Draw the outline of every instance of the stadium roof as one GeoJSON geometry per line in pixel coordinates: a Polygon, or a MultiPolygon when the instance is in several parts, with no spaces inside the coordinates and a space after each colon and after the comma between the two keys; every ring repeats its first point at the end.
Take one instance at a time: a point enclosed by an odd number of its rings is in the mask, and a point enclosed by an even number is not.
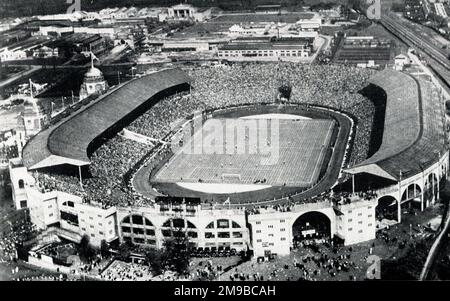
{"type": "Polygon", "coordinates": [[[130,81],[104,95],[81,109],[62,121],[39,133],[28,142],[23,150],[23,163],[29,169],[35,169],[64,164],[68,164],[78,166],[87,165],[91,162],[88,157],[87,150],[90,143],[122,120],[130,113],[137,109],[158,93],[173,87],[191,82],[189,78],[183,71],[176,69],[169,69],[147,75],[141,78],[130,81]]]}
{"type": "Polygon", "coordinates": [[[430,82],[423,80],[418,80],[409,75],[391,70],[386,70],[376,74],[370,82],[384,89],[387,95],[383,137],[381,146],[375,154],[361,163],[347,169],[348,173],[355,174],[364,172],[396,181],[409,177],[420,172],[424,169],[437,162],[439,155],[445,152],[445,141],[443,111],[439,101],[434,101],[438,96],[437,91],[430,82]]]}

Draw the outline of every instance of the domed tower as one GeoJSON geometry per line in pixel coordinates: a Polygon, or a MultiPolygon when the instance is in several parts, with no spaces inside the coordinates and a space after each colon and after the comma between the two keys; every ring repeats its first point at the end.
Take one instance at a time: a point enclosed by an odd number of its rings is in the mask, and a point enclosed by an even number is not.
{"type": "Polygon", "coordinates": [[[30,100],[25,102],[24,105],[23,121],[24,123],[25,134],[27,137],[31,137],[35,135],[41,131],[48,123],[49,117],[42,106],[38,104],[36,100],[30,97],[30,100]]]}
{"type": "Polygon", "coordinates": [[[98,68],[94,67],[94,56],[91,52],[91,67],[85,75],[83,82],[80,88],[80,100],[82,100],[93,94],[102,94],[108,89],[108,85],[102,73],[98,68]]]}

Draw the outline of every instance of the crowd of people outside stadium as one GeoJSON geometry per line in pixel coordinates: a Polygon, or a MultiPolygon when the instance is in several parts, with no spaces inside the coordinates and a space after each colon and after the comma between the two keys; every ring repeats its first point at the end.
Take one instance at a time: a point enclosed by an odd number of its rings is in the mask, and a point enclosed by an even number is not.
{"type": "Polygon", "coordinates": [[[100,276],[101,280],[114,281],[150,281],[153,277],[151,269],[146,265],[135,263],[127,263],[117,260],[115,260],[105,271],[104,270],[100,276]]]}
{"type": "MultiPolygon", "coordinates": [[[[372,127],[374,110],[374,103],[357,92],[367,85],[367,81],[374,71],[344,66],[299,65],[290,63],[268,64],[249,63],[213,68],[194,68],[187,71],[192,79],[192,89],[190,93],[185,92],[164,98],[130,124],[127,129],[155,139],[166,139],[173,129],[173,125],[195,111],[224,108],[231,106],[247,104],[272,103],[276,101],[279,85],[288,82],[293,88],[289,103],[307,103],[341,110],[355,117],[357,122],[352,151],[347,161],[350,166],[367,158],[372,127]]],[[[98,203],[105,207],[116,205],[126,206],[136,202],[136,198],[141,199],[124,179],[124,175],[136,166],[143,157],[159,148],[117,136],[107,141],[94,152],[91,158],[90,172],[93,177],[83,178],[83,189],[81,189],[76,176],[67,176],[56,174],[37,174],[39,185],[49,190],[55,189],[79,195],[89,202],[98,203]]]]}
{"type": "Polygon", "coordinates": [[[21,220],[17,220],[12,222],[6,223],[0,228],[0,262],[10,262],[18,258],[18,249],[22,244],[30,239],[36,232],[35,226],[27,221],[21,220]]]}
{"type": "Polygon", "coordinates": [[[26,276],[22,277],[14,278],[14,281],[24,281],[31,282],[36,281],[40,282],[45,281],[43,282],[52,281],[81,281],[81,279],[65,277],[63,274],[59,274],[59,276],[42,275],[36,276],[26,276]]]}

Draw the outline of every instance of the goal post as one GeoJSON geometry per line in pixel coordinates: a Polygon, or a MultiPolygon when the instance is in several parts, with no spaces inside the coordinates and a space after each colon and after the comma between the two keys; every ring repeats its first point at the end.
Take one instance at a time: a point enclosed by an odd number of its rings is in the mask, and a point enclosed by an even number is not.
{"type": "Polygon", "coordinates": [[[223,173],[222,176],[222,181],[230,180],[231,181],[237,181],[235,180],[241,181],[241,176],[240,174],[230,173],[223,173]]]}

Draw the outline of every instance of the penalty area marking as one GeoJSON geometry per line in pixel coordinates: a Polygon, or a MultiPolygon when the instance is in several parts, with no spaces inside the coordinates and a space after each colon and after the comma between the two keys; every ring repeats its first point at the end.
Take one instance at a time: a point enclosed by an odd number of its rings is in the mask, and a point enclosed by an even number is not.
{"type": "Polygon", "coordinates": [[[189,190],[207,193],[214,194],[237,193],[260,190],[272,187],[271,185],[264,185],[242,184],[215,183],[197,183],[177,182],[176,184],[181,187],[189,190]]]}

